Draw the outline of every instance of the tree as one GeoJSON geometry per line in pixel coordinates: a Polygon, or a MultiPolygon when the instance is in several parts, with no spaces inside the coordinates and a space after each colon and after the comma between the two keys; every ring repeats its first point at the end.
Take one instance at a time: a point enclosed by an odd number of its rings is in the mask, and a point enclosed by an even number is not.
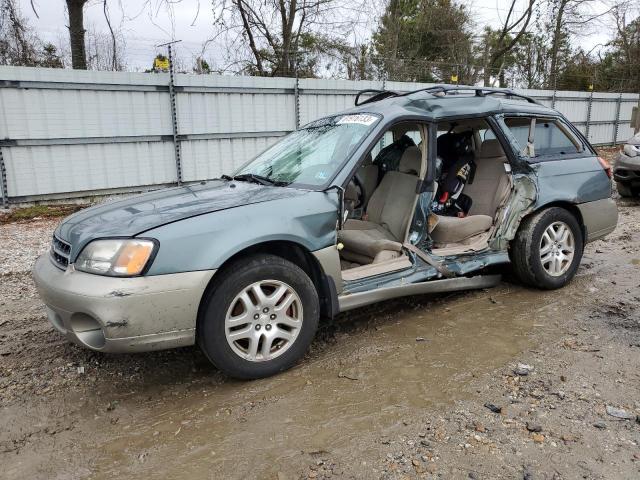
{"type": "Polygon", "coordinates": [[[201,57],[197,57],[195,61],[195,64],[193,68],[193,72],[197,74],[207,74],[211,73],[211,69],[207,61],[201,57]]]}
{"type": "Polygon", "coordinates": [[[4,65],[25,66],[39,66],[53,68],[63,68],[64,64],[55,46],[49,43],[43,43],[22,15],[15,0],[0,0],[0,64],[4,65]]]}
{"type": "Polygon", "coordinates": [[[623,2],[613,7],[611,14],[615,23],[616,33],[614,39],[607,45],[610,49],[604,56],[599,65],[598,79],[611,90],[626,91],[636,93],[640,90],[640,18],[637,14],[637,6],[630,2],[623,2]],[[635,15],[634,19],[628,18],[635,15]]]}
{"type": "Polygon", "coordinates": [[[38,40],[34,33],[21,13],[18,6],[14,0],[0,0],[0,64],[11,65],[34,66],[37,62],[37,48],[38,40]]]}
{"type": "Polygon", "coordinates": [[[548,10],[547,15],[550,20],[544,27],[551,33],[549,52],[550,59],[548,88],[556,88],[557,79],[565,65],[576,60],[583,62],[584,58],[574,57],[571,44],[571,37],[588,35],[591,31],[590,26],[594,25],[596,20],[606,15],[608,11],[596,13],[591,12],[591,7],[600,2],[592,0],[548,0],[548,10]]]}
{"type": "Polygon", "coordinates": [[[485,37],[484,73],[483,77],[485,86],[491,86],[492,82],[492,75],[498,74],[498,78],[503,71],[505,63],[507,63],[508,57],[526,32],[531,20],[536,2],[536,0],[527,0],[526,6],[524,12],[518,17],[516,13],[516,5],[519,0],[511,0],[506,16],[500,28],[496,30],[487,29],[485,37]]]}
{"type": "MultiPolygon", "coordinates": [[[[69,23],[68,27],[71,53],[72,65],[74,69],[96,68],[102,70],[123,70],[123,63],[118,53],[123,49],[118,47],[124,45],[124,38],[113,28],[109,14],[108,0],[101,0],[103,13],[110,35],[110,46],[106,46],[104,36],[96,32],[92,32],[93,38],[89,38],[91,53],[87,58],[87,32],[84,22],[84,8],[89,4],[89,0],[66,0],[69,23]],[[102,54],[105,50],[110,52],[110,63],[106,64],[102,54]]],[[[147,0],[144,4],[144,8],[151,8],[151,3],[147,0]]],[[[169,0],[159,0],[158,4],[171,1],[169,0]]]]}
{"type": "Polygon", "coordinates": [[[86,67],[91,70],[110,71],[121,71],[125,69],[125,62],[121,57],[120,52],[125,52],[125,37],[118,32],[112,31],[108,33],[97,30],[94,26],[89,26],[86,31],[85,38],[86,67]]]}
{"type": "MultiPolygon", "coordinates": [[[[587,91],[591,85],[595,90],[606,89],[595,81],[599,62],[581,49],[572,52],[571,59],[563,64],[563,68],[555,74],[555,88],[562,90],[587,91]]],[[[552,77],[555,72],[550,72],[552,77]]]]}
{"type": "Polygon", "coordinates": [[[236,71],[265,76],[294,76],[302,63],[306,75],[313,75],[319,66],[318,57],[325,56],[333,58],[339,55],[344,43],[344,36],[347,28],[353,29],[356,16],[360,14],[358,4],[343,0],[212,0],[214,11],[217,15],[214,25],[216,32],[215,38],[224,37],[228,42],[229,62],[237,67],[236,71]]]}
{"type": "Polygon", "coordinates": [[[87,64],[85,42],[85,35],[86,31],[84,25],[84,8],[88,0],[66,0],[69,23],[68,27],[69,31],[70,44],[73,69],[87,69],[87,64]]]}
{"type": "Polygon", "coordinates": [[[527,33],[521,37],[520,41],[515,47],[511,56],[513,62],[510,66],[511,72],[514,82],[526,88],[535,89],[543,88],[547,78],[548,64],[548,48],[545,36],[537,33],[527,33]]]}
{"type": "Polygon", "coordinates": [[[422,81],[427,82],[449,80],[451,73],[458,73],[461,81],[472,81],[473,71],[466,66],[472,63],[472,27],[468,10],[463,5],[451,0],[390,0],[380,20],[378,28],[373,36],[374,62],[387,78],[399,81],[422,81]]]}
{"type": "Polygon", "coordinates": [[[38,66],[49,68],[64,68],[64,63],[62,58],[58,52],[57,47],[50,43],[46,43],[42,48],[41,54],[39,59],[38,66]]]}
{"type": "Polygon", "coordinates": [[[346,78],[350,80],[373,80],[375,77],[371,53],[371,48],[365,44],[361,44],[346,50],[342,57],[342,62],[344,65],[346,72],[346,78]]]}

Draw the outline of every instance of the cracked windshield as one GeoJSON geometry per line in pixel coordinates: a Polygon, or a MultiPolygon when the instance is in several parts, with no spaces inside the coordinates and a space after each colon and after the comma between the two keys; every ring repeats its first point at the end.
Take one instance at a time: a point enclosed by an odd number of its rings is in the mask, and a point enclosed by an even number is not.
{"type": "Polygon", "coordinates": [[[253,175],[265,178],[274,183],[284,185],[311,186],[318,187],[327,183],[373,127],[380,117],[368,114],[343,115],[322,119],[312,123],[290,134],[240,169],[235,176],[253,175]]]}

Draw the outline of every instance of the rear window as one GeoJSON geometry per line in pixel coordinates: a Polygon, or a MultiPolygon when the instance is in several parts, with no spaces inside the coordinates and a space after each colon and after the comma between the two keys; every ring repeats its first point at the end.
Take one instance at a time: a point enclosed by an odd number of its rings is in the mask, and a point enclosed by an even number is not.
{"type": "MultiPolygon", "coordinates": [[[[564,129],[554,120],[542,119],[538,118],[536,121],[535,131],[533,140],[535,157],[554,155],[566,155],[578,153],[583,149],[576,142],[572,140],[564,129]]],[[[518,142],[519,150],[524,151],[528,142],[531,123],[531,118],[506,118],[505,123],[509,128],[511,132],[518,142]]]]}

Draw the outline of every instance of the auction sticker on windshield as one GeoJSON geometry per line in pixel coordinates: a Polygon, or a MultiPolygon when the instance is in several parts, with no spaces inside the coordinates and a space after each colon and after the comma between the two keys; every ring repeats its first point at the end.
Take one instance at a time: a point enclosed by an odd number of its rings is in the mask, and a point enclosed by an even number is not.
{"type": "Polygon", "coordinates": [[[348,115],[344,116],[336,123],[337,125],[346,124],[359,124],[368,126],[372,124],[379,118],[373,115],[363,114],[354,114],[352,115],[348,115]]]}

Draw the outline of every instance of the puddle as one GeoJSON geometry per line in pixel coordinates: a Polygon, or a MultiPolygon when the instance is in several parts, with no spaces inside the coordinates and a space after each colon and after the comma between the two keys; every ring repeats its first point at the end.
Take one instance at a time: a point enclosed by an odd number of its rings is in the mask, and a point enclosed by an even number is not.
{"type": "Polygon", "coordinates": [[[545,305],[540,305],[540,293],[506,285],[490,291],[458,295],[447,301],[411,300],[397,301],[367,308],[339,318],[340,327],[336,342],[321,348],[294,369],[274,378],[246,383],[232,381],[221,384],[197,384],[186,393],[183,388],[166,396],[152,391],[121,402],[132,422],[119,424],[119,437],[97,446],[99,454],[94,471],[101,473],[93,478],[109,478],[122,473],[143,475],[147,478],[197,477],[224,478],[270,477],[282,470],[290,471],[310,458],[309,454],[367,448],[360,439],[375,432],[383,435],[407,417],[441,404],[447,404],[469,395],[468,384],[472,376],[484,373],[514,359],[530,342],[528,335],[534,325],[544,325],[560,311],[566,312],[573,301],[567,293],[548,292],[545,305]]]}

